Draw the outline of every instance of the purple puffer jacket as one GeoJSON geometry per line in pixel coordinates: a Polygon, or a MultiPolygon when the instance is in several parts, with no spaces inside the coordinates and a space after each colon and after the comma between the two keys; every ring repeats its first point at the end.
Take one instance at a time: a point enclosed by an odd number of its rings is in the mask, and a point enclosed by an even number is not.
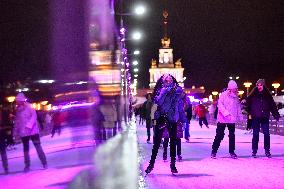
{"type": "MultiPolygon", "coordinates": [[[[181,122],[177,122],[177,134],[176,138],[183,138],[183,124],[181,122]]],[[[164,128],[162,136],[162,138],[169,138],[170,136],[169,137],[169,132],[167,128],[164,128]]]]}

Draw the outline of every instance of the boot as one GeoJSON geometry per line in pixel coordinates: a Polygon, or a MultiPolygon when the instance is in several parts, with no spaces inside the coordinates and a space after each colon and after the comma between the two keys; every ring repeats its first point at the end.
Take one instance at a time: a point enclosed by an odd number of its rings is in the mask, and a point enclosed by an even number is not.
{"type": "Polygon", "coordinates": [[[26,166],[25,165],[24,172],[26,173],[30,171],[30,167],[26,166]]]}
{"type": "Polygon", "coordinates": [[[181,162],[182,160],[182,156],[180,155],[178,155],[178,161],[181,162]]]}
{"type": "Polygon", "coordinates": [[[253,149],[252,156],[253,158],[257,158],[256,153],[257,155],[257,150],[253,149]]]}
{"type": "Polygon", "coordinates": [[[146,173],[147,174],[148,174],[153,170],[154,166],[155,165],[150,163],[145,171],[146,173]]]}
{"type": "Polygon", "coordinates": [[[175,165],[175,158],[171,158],[171,162],[170,166],[172,174],[173,173],[178,173],[177,169],[175,165]]]}
{"type": "Polygon", "coordinates": [[[231,153],[230,154],[231,158],[233,159],[237,159],[238,158],[236,154],[233,152],[231,153]]]}
{"type": "Polygon", "coordinates": [[[163,155],[163,160],[166,161],[167,159],[167,152],[164,152],[163,155]]]}
{"type": "Polygon", "coordinates": [[[171,172],[174,173],[178,173],[177,169],[174,163],[173,165],[171,162],[170,169],[171,167],[171,172]]]}
{"type": "Polygon", "coordinates": [[[216,159],[216,152],[211,151],[213,152],[211,152],[211,157],[212,159],[216,159]]]}
{"type": "Polygon", "coordinates": [[[6,175],[10,173],[9,172],[8,167],[5,167],[4,170],[4,172],[6,175]]]}
{"type": "Polygon", "coordinates": [[[268,158],[271,158],[272,157],[270,151],[271,150],[267,150],[266,149],[265,154],[268,158]]]}
{"type": "Polygon", "coordinates": [[[48,169],[48,165],[47,164],[43,164],[43,169],[48,169]]]}

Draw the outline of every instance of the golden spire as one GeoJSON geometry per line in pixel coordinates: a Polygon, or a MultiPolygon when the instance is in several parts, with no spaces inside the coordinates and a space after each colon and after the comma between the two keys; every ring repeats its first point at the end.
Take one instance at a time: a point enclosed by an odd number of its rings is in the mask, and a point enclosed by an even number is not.
{"type": "Polygon", "coordinates": [[[161,39],[162,47],[167,48],[169,48],[170,44],[170,38],[168,38],[167,33],[168,16],[169,15],[167,11],[165,9],[163,12],[164,22],[163,20],[164,26],[164,37],[161,39]]]}
{"type": "Polygon", "coordinates": [[[167,31],[168,17],[168,13],[165,9],[163,12],[164,22],[164,38],[167,38],[167,31]]]}

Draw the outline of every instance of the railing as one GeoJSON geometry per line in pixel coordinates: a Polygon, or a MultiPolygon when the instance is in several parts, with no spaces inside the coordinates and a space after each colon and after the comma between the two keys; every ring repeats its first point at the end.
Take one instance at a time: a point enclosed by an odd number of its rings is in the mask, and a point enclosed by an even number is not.
{"type": "MultiPolygon", "coordinates": [[[[279,120],[278,123],[271,115],[269,123],[270,125],[270,132],[271,134],[280,135],[284,136],[284,119],[283,115],[279,120]]],[[[245,130],[247,126],[247,115],[244,115],[244,117],[243,121],[237,124],[236,123],[236,128],[240,129],[245,130]]],[[[207,116],[209,124],[216,125],[216,119],[213,118],[213,116],[208,114],[207,116]]]]}

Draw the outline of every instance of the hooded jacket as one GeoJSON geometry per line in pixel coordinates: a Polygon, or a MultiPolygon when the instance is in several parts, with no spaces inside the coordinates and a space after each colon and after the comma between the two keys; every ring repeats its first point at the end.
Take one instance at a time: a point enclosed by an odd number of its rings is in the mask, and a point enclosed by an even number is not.
{"type": "Polygon", "coordinates": [[[18,108],[16,112],[15,122],[14,131],[14,135],[17,136],[23,137],[30,136],[37,134],[39,134],[39,130],[38,126],[37,117],[36,111],[30,106],[32,105],[26,102],[25,104],[19,107],[18,108]]]}
{"type": "Polygon", "coordinates": [[[160,94],[156,99],[156,102],[158,106],[156,113],[155,111],[155,116],[154,116],[156,120],[163,114],[166,114],[169,121],[171,122],[175,122],[179,121],[184,123],[185,121],[186,123],[186,118],[184,110],[184,105],[181,95],[183,91],[181,87],[177,87],[176,89],[167,87],[169,88],[162,88],[160,94]]]}
{"type": "Polygon", "coordinates": [[[266,87],[265,86],[261,92],[258,91],[257,87],[255,87],[247,98],[247,102],[248,110],[249,114],[251,115],[253,119],[256,118],[267,118],[267,120],[270,116],[270,111],[275,119],[279,119],[280,116],[278,110],[277,112],[277,107],[274,101],[272,96],[266,87]]]}
{"type": "Polygon", "coordinates": [[[229,91],[227,90],[223,92],[222,92],[218,101],[218,107],[217,122],[224,123],[235,123],[238,121],[242,120],[241,104],[239,100],[238,96],[234,96],[230,95],[229,91]]]}

